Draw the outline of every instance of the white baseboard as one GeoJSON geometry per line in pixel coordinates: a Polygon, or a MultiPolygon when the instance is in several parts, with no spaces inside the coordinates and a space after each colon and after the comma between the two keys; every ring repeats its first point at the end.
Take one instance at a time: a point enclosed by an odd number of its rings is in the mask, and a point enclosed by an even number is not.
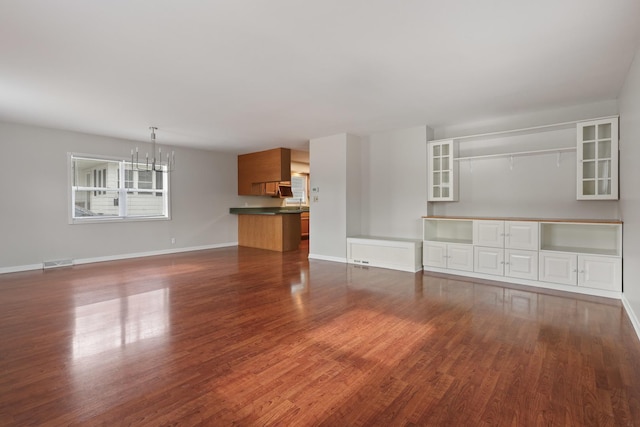
{"type": "Polygon", "coordinates": [[[40,264],[34,264],[18,266],[4,267],[0,268],[0,274],[12,273],[19,272],[35,270],[42,269],[43,267],[43,263],[38,263],[40,264]]]}
{"type": "Polygon", "coordinates": [[[347,258],[329,256],[314,254],[309,253],[308,258],[311,259],[327,261],[343,263],[347,263],[347,258]]]}
{"type": "Polygon", "coordinates": [[[629,302],[623,292],[621,299],[621,300],[629,318],[639,339],[640,339],[640,323],[638,319],[629,302]]]}
{"type": "MultiPolygon", "coordinates": [[[[83,264],[112,261],[135,258],[169,254],[196,251],[203,250],[237,246],[239,242],[229,242],[225,243],[190,247],[161,250],[144,252],[113,255],[109,256],[86,258],[76,259],[72,260],[73,264],[83,264]]],[[[43,269],[44,263],[34,264],[11,267],[4,267],[0,268],[0,274],[10,273],[43,269]]]]}
{"type": "Polygon", "coordinates": [[[424,266],[423,270],[426,272],[433,272],[440,273],[462,277],[468,277],[488,280],[496,282],[504,282],[528,286],[545,289],[602,297],[620,300],[623,293],[615,291],[610,291],[584,287],[552,283],[535,280],[493,275],[468,271],[458,271],[450,269],[435,267],[424,266]]]}

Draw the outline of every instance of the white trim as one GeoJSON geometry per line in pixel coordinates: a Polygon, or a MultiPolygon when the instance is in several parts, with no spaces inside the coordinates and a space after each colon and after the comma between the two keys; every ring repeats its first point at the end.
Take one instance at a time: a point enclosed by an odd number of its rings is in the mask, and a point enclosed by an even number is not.
{"type": "MultiPolygon", "coordinates": [[[[112,261],[135,258],[170,254],[195,251],[228,247],[238,246],[238,242],[227,242],[217,244],[171,249],[134,253],[115,255],[109,256],[78,259],[72,260],[73,265],[112,261]]],[[[37,270],[42,270],[44,263],[7,267],[0,267],[0,274],[37,270]]]]}
{"type": "Polygon", "coordinates": [[[347,264],[347,259],[342,257],[338,257],[328,256],[316,254],[309,253],[308,258],[309,259],[321,260],[326,261],[336,262],[343,263],[347,264]]]}
{"type": "Polygon", "coordinates": [[[640,340],[640,322],[637,317],[625,295],[624,296],[624,292],[621,297],[622,303],[638,337],[640,340]]]}
{"type": "Polygon", "coordinates": [[[237,246],[237,242],[229,242],[227,243],[207,245],[174,249],[169,249],[145,252],[109,256],[78,259],[74,260],[74,264],[85,264],[89,263],[111,261],[135,258],[169,254],[186,252],[213,249],[225,247],[237,246]]]}
{"type": "Polygon", "coordinates": [[[36,270],[42,270],[43,268],[43,263],[39,263],[37,264],[33,264],[18,266],[4,267],[0,267],[0,274],[4,274],[20,272],[36,270]]]}

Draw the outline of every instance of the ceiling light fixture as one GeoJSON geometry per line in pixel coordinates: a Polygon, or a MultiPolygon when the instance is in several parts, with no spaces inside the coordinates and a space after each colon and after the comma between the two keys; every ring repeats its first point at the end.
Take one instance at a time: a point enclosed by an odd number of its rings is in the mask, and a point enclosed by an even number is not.
{"type": "Polygon", "coordinates": [[[167,153],[166,157],[163,161],[162,147],[158,147],[157,154],[156,153],[156,133],[157,127],[148,127],[151,131],[151,138],[152,150],[151,157],[146,153],[144,162],[140,164],[138,147],[135,148],[135,161],[134,158],[134,150],[131,150],[131,170],[135,169],[141,171],[170,172],[175,169],[175,152],[167,153]]]}

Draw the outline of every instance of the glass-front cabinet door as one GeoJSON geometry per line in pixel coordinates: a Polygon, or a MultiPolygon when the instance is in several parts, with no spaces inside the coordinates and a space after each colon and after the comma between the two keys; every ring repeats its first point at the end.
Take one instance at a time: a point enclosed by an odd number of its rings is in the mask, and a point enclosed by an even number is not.
{"type": "Polygon", "coordinates": [[[605,199],[618,200],[618,122],[617,118],[577,123],[577,200],[605,199]]]}
{"type": "Polygon", "coordinates": [[[457,201],[457,166],[454,161],[455,155],[455,142],[452,140],[443,140],[428,143],[428,201],[457,201]]]}

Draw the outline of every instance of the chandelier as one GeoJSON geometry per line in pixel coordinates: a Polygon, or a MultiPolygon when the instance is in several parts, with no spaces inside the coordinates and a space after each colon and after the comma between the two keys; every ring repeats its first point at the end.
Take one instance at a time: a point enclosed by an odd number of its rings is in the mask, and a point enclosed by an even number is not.
{"type": "Polygon", "coordinates": [[[156,133],[157,127],[148,127],[151,131],[151,137],[152,151],[151,156],[147,153],[146,153],[144,162],[140,162],[138,146],[135,149],[135,154],[133,148],[131,151],[131,170],[135,169],[141,171],[170,172],[175,169],[175,151],[168,152],[163,160],[162,146],[158,148],[156,153],[156,133]]]}

